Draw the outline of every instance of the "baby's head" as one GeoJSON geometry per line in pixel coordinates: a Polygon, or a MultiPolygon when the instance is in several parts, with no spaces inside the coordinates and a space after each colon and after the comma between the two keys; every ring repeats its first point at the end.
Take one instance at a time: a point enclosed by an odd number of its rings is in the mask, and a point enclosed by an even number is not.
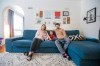
{"type": "Polygon", "coordinates": [[[51,29],[50,32],[51,36],[53,33],[53,31],[51,29]]]}

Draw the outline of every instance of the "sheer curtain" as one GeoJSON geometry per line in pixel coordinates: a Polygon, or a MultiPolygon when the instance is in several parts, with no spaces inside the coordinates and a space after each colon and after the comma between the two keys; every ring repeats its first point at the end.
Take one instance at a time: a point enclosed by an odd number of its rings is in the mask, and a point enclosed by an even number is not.
{"type": "Polygon", "coordinates": [[[14,23],[13,25],[14,21],[14,10],[13,12],[10,8],[8,11],[8,22],[10,30],[10,37],[13,37],[14,35],[14,23]]]}

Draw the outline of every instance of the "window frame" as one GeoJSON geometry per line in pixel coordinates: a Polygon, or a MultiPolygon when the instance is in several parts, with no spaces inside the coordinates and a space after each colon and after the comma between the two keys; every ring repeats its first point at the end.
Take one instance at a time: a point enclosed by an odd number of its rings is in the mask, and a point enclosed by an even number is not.
{"type": "MultiPolygon", "coordinates": [[[[21,31],[23,33],[20,35],[15,35],[15,32],[14,35],[13,33],[14,37],[21,36],[23,35],[24,27],[24,15],[21,14],[15,11],[14,10],[14,14],[16,14],[21,17],[23,18],[23,29],[21,30],[15,29],[12,31],[21,31]]],[[[13,23],[13,27],[14,29],[14,25],[13,23]]]]}

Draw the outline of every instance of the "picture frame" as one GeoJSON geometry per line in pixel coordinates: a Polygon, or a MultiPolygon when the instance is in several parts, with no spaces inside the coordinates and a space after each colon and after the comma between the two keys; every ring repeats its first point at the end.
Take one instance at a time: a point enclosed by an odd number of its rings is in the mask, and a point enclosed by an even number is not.
{"type": "Polygon", "coordinates": [[[70,17],[67,17],[67,24],[70,24],[70,17]]]}
{"type": "Polygon", "coordinates": [[[88,11],[87,12],[87,24],[90,23],[96,22],[96,7],[92,9],[88,11]]]}
{"type": "Polygon", "coordinates": [[[63,24],[66,24],[66,17],[64,17],[63,20],[63,24]]]}
{"type": "Polygon", "coordinates": [[[40,18],[44,17],[43,16],[43,11],[40,11],[39,14],[40,18]]]}
{"type": "Polygon", "coordinates": [[[61,12],[59,11],[55,11],[55,19],[60,19],[61,17],[61,12]]]}
{"type": "Polygon", "coordinates": [[[52,17],[52,11],[51,11],[47,10],[49,11],[44,11],[44,15],[45,19],[51,19],[52,17]]]}
{"type": "Polygon", "coordinates": [[[69,11],[63,11],[63,16],[69,16],[69,11]]]}

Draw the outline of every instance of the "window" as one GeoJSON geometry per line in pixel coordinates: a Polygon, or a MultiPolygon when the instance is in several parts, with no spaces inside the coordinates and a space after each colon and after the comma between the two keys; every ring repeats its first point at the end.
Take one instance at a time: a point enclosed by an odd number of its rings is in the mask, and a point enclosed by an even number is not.
{"type": "Polygon", "coordinates": [[[23,20],[24,22],[23,17],[16,13],[14,13],[14,36],[22,36],[23,34],[23,20]]]}

